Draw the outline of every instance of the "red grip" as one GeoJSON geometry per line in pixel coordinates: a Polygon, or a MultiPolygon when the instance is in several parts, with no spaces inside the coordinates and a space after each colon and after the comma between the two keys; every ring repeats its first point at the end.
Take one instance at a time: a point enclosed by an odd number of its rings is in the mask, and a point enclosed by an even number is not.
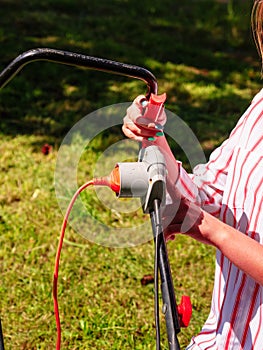
{"type": "Polygon", "coordinates": [[[160,95],[151,94],[148,102],[146,110],[143,116],[144,117],[154,122],[158,122],[158,118],[162,112],[163,105],[166,100],[166,93],[164,93],[160,95]]]}
{"type": "Polygon", "coordinates": [[[150,96],[149,103],[153,104],[157,104],[159,105],[164,104],[164,103],[166,100],[166,93],[164,93],[160,95],[151,94],[150,96]]]}

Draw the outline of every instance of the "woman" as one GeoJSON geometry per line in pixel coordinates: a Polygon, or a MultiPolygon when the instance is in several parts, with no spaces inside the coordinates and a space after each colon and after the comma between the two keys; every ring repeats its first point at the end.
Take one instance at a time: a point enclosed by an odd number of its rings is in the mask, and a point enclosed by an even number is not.
{"type": "MultiPolygon", "coordinates": [[[[230,349],[263,350],[263,344],[263,204],[263,89],[254,98],[251,104],[239,121],[227,140],[217,149],[213,152],[207,164],[197,166],[192,175],[188,175],[178,162],[179,180],[171,196],[180,201],[179,209],[174,204],[173,219],[166,229],[166,239],[173,238],[177,232],[187,234],[199,241],[212,245],[217,248],[215,279],[210,313],[201,331],[197,336],[193,337],[187,350],[200,349],[230,349]],[[182,226],[182,218],[186,216],[188,220],[186,225],[182,226]]],[[[128,110],[124,119],[123,130],[126,137],[141,141],[157,132],[150,124],[146,127],[138,123],[138,117],[142,118],[142,108],[141,101],[143,97],[139,96],[128,110]]],[[[253,30],[258,48],[263,58],[263,40],[262,33],[263,11],[263,1],[255,1],[252,13],[253,30]]]]}

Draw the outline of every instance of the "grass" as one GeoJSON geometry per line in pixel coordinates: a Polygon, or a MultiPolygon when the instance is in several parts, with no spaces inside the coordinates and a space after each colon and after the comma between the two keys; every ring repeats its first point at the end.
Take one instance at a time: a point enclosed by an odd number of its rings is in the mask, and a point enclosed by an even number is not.
{"type": "MultiPolygon", "coordinates": [[[[251,4],[245,1],[192,0],[187,2],[166,0],[138,2],[134,0],[92,1],[51,0],[23,2],[5,0],[1,1],[2,18],[0,28],[1,57],[0,70],[21,52],[36,47],[52,47],[144,66],[152,71],[158,80],[159,92],[167,92],[167,109],[176,114],[190,126],[202,146],[206,156],[225,138],[254,95],[261,87],[260,64],[249,30],[249,15],[251,4]]],[[[102,107],[129,101],[146,90],[143,83],[123,77],[45,62],[37,62],[24,68],[20,74],[0,92],[1,183],[0,204],[0,261],[1,265],[0,310],[7,349],[53,349],[56,335],[52,298],[52,283],[53,267],[60,228],[63,217],[56,196],[54,178],[60,145],[67,132],[83,117],[102,107]],[[40,151],[45,142],[53,146],[52,152],[46,156],[40,151]]],[[[69,226],[62,254],[59,287],[59,297],[63,335],[63,348],[68,349],[150,349],[154,348],[153,285],[141,286],[141,277],[153,273],[153,241],[128,248],[106,247],[85,239],[94,226],[79,234],[69,226]]],[[[187,345],[191,337],[199,331],[208,314],[213,282],[214,248],[204,246],[186,237],[181,236],[168,245],[169,255],[178,302],[183,294],[190,294],[193,305],[193,316],[189,327],[181,331],[179,338],[182,348],[187,345]]],[[[82,196],[93,216],[113,229],[130,226],[139,221],[148,223],[148,217],[136,209],[124,214],[123,210],[129,203],[124,201],[120,203],[106,190],[100,194],[89,188],[82,196]]],[[[105,157],[105,150],[123,139],[120,129],[122,114],[116,124],[88,142],[78,164],[77,180],[79,185],[91,177],[98,163],[112,168],[121,153],[105,157]]],[[[174,152],[189,168],[187,157],[171,139],[174,152]]],[[[165,327],[162,322],[162,341],[166,349],[165,327]]]]}

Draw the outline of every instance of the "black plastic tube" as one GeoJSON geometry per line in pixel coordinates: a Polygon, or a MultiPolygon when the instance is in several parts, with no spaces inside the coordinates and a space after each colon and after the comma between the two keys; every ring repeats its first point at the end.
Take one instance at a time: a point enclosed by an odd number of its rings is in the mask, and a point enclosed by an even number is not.
{"type": "Polygon", "coordinates": [[[48,48],[35,48],[37,49],[32,49],[21,54],[12,61],[0,74],[0,88],[4,87],[24,66],[32,62],[39,61],[49,61],[63,64],[92,69],[125,76],[141,80],[147,84],[148,88],[147,97],[152,93],[157,94],[157,82],[155,76],[147,69],[137,66],[110,60],[81,54],[72,52],[48,48]]]}
{"type": "Polygon", "coordinates": [[[4,350],[4,343],[3,334],[1,322],[1,318],[0,321],[0,350],[4,350]]]}
{"type": "MultiPolygon", "coordinates": [[[[156,248],[156,258],[159,260],[155,262],[160,273],[161,281],[161,286],[163,305],[163,312],[165,317],[168,342],[169,350],[180,350],[180,347],[177,335],[180,331],[180,326],[175,294],[173,284],[166,244],[163,232],[162,223],[160,213],[160,201],[155,198],[153,211],[150,213],[153,232],[155,240],[156,248]]],[[[159,344],[156,344],[158,349],[160,348],[159,344]]],[[[155,313],[159,312],[156,307],[155,313]]],[[[155,327],[160,327],[157,323],[155,327]]],[[[156,317],[156,318],[158,322],[158,318],[156,317]]],[[[158,333],[158,338],[160,336],[158,333]]],[[[157,290],[154,292],[157,293],[157,290]]],[[[156,338],[157,340],[157,333],[156,338]]]]}

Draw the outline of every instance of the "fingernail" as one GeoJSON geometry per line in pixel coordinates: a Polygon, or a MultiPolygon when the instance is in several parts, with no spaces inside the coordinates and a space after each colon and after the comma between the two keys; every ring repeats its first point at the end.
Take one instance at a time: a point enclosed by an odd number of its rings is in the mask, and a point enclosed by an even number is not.
{"type": "Polygon", "coordinates": [[[155,141],[155,138],[154,137],[150,137],[149,136],[148,141],[155,141]]]}
{"type": "Polygon", "coordinates": [[[157,131],[156,136],[160,137],[158,136],[163,136],[165,134],[162,132],[158,132],[157,131]]]}
{"type": "Polygon", "coordinates": [[[148,103],[149,102],[145,99],[144,98],[141,102],[140,100],[141,105],[143,108],[147,107],[148,103]]]}

